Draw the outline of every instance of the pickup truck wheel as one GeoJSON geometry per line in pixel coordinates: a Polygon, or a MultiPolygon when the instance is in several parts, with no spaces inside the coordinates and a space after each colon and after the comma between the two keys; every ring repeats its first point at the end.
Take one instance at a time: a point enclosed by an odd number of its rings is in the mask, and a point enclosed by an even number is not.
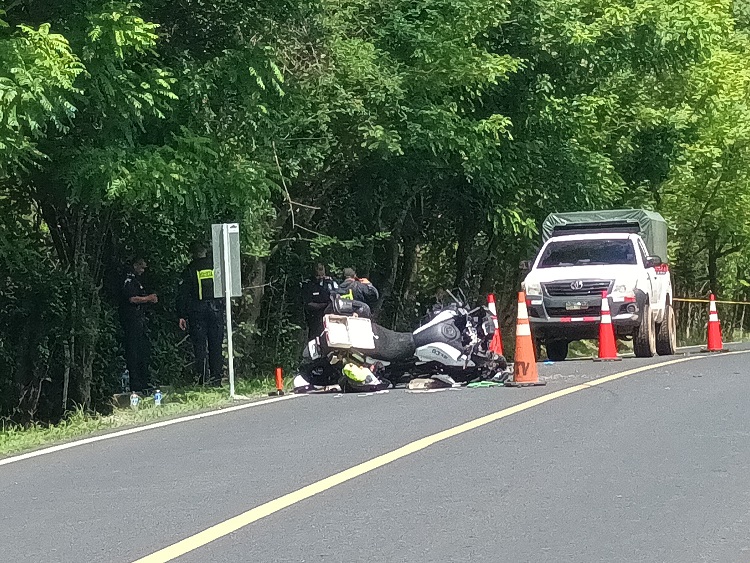
{"type": "Polygon", "coordinates": [[[636,357],[653,357],[656,352],[656,326],[649,305],[645,305],[639,326],[633,336],[633,349],[636,357]]]}
{"type": "Polygon", "coordinates": [[[547,342],[546,345],[547,356],[549,360],[554,361],[563,361],[567,358],[568,352],[568,347],[569,343],[566,341],[554,341],[550,342],[547,342]]]}
{"type": "Polygon", "coordinates": [[[659,325],[656,340],[656,350],[659,355],[674,355],[677,349],[676,338],[676,322],[673,308],[668,301],[665,306],[664,321],[659,325]]]}

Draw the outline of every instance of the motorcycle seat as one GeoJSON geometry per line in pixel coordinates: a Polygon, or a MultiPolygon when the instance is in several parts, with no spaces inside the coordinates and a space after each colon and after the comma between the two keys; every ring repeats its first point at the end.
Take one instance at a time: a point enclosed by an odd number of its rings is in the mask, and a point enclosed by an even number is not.
{"type": "Polygon", "coordinates": [[[372,327],[375,338],[375,351],[367,351],[367,355],[374,359],[389,362],[405,361],[413,357],[416,349],[412,333],[404,333],[392,331],[372,322],[372,327]]]}

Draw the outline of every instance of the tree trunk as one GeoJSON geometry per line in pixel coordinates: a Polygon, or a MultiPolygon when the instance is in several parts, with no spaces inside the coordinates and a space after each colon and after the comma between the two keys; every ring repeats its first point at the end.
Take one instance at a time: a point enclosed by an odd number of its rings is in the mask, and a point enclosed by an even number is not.
{"type": "Polygon", "coordinates": [[[481,280],[479,286],[479,292],[482,294],[487,294],[492,292],[496,283],[497,268],[496,251],[496,247],[498,238],[496,234],[492,234],[489,239],[487,246],[485,261],[481,276],[481,280]]]}
{"type": "Polygon", "coordinates": [[[714,295],[718,295],[718,257],[717,238],[716,233],[710,232],[707,237],[708,251],[708,274],[709,288],[714,295]]]}
{"type": "Polygon", "coordinates": [[[400,243],[403,226],[407,217],[415,196],[412,196],[397,217],[389,238],[386,242],[388,261],[385,267],[385,281],[380,288],[380,296],[378,300],[372,308],[373,315],[376,320],[383,307],[384,302],[392,295],[398,270],[400,251],[400,243]]]}
{"type": "MultiPolygon", "coordinates": [[[[403,316],[405,306],[410,305],[411,290],[411,286],[416,274],[418,267],[418,258],[419,248],[417,239],[412,237],[405,241],[400,271],[400,277],[397,286],[400,299],[400,303],[393,316],[392,323],[393,328],[398,330],[399,324],[403,316]]],[[[414,320],[409,317],[408,321],[414,320]]],[[[409,325],[408,329],[411,330],[409,325]]]]}
{"type": "Polygon", "coordinates": [[[262,303],[265,291],[268,257],[256,257],[251,260],[244,280],[243,287],[246,291],[244,293],[249,299],[243,301],[238,317],[239,322],[247,323],[252,326],[256,324],[261,314],[262,303]]]}
{"type": "Polygon", "coordinates": [[[100,333],[101,311],[101,301],[98,289],[91,288],[90,298],[86,301],[86,310],[81,320],[87,321],[87,326],[81,329],[83,338],[78,340],[82,344],[80,354],[81,370],[79,384],[79,400],[84,409],[88,410],[92,408],[91,400],[92,396],[93,370],[100,333]]]}
{"type": "Polygon", "coordinates": [[[499,324],[503,328],[514,327],[517,309],[517,295],[523,275],[517,266],[527,249],[515,239],[508,241],[497,235],[492,235],[488,244],[487,257],[479,286],[479,295],[483,300],[490,293],[494,293],[496,298],[499,324]]]}
{"type": "Polygon", "coordinates": [[[476,225],[475,221],[465,214],[460,231],[456,253],[455,262],[455,270],[454,287],[461,288],[467,275],[467,267],[476,234],[476,225]]]}
{"type": "Polygon", "coordinates": [[[403,254],[399,281],[397,285],[398,291],[404,301],[409,298],[411,286],[417,267],[417,258],[419,247],[417,238],[411,237],[404,241],[403,254]]]}
{"type": "Polygon", "coordinates": [[[70,339],[63,341],[63,359],[64,363],[63,372],[62,407],[62,413],[67,412],[68,406],[68,402],[71,366],[72,362],[72,352],[74,349],[75,336],[71,334],[70,339]]]}
{"type": "Polygon", "coordinates": [[[386,277],[379,290],[380,294],[379,298],[372,308],[373,318],[377,319],[382,311],[384,303],[392,294],[396,279],[398,269],[400,254],[400,247],[398,239],[393,235],[386,241],[387,255],[387,262],[384,269],[386,273],[386,277]]]}
{"type": "MultiPolygon", "coordinates": [[[[70,273],[74,282],[71,292],[66,325],[68,333],[63,346],[66,364],[63,368],[62,395],[59,402],[65,411],[72,402],[86,409],[91,409],[93,373],[97,350],[101,320],[101,285],[103,250],[111,226],[108,212],[103,212],[98,208],[67,206],[59,210],[52,195],[50,200],[37,202],[49,229],[58,258],[63,269],[70,273]]],[[[54,194],[55,190],[48,187],[50,193],[54,194]]]]}

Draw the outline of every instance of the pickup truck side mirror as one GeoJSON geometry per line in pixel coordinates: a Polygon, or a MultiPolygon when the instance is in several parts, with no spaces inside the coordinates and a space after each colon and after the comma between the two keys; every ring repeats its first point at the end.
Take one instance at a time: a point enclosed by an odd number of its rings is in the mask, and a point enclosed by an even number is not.
{"type": "Polygon", "coordinates": [[[663,263],[661,257],[657,256],[649,256],[646,258],[646,262],[645,267],[648,268],[654,268],[662,265],[663,263]]]}
{"type": "Polygon", "coordinates": [[[524,260],[519,263],[519,269],[522,271],[530,271],[531,269],[531,261],[529,260],[524,260]]]}

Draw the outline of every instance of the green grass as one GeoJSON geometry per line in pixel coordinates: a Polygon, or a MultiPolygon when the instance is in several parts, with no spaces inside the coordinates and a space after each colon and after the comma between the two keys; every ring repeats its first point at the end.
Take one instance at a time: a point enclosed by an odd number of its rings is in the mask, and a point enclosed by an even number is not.
{"type": "MultiPolygon", "coordinates": [[[[197,387],[173,390],[165,393],[161,406],[156,407],[152,396],[142,399],[137,410],[126,408],[116,408],[111,415],[87,414],[81,408],[72,412],[57,425],[46,425],[36,424],[26,427],[4,424],[0,428],[0,456],[6,456],[115,429],[141,425],[158,420],[238,404],[238,401],[231,401],[228,396],[228,385],[221,388],[209,388],[197,387]]],[[[276,388],[272,379],[258,379],[250,381],[237,381],[235,393],[241,396],[243,401],[266,397],[268,392],[276,388]]]]}

